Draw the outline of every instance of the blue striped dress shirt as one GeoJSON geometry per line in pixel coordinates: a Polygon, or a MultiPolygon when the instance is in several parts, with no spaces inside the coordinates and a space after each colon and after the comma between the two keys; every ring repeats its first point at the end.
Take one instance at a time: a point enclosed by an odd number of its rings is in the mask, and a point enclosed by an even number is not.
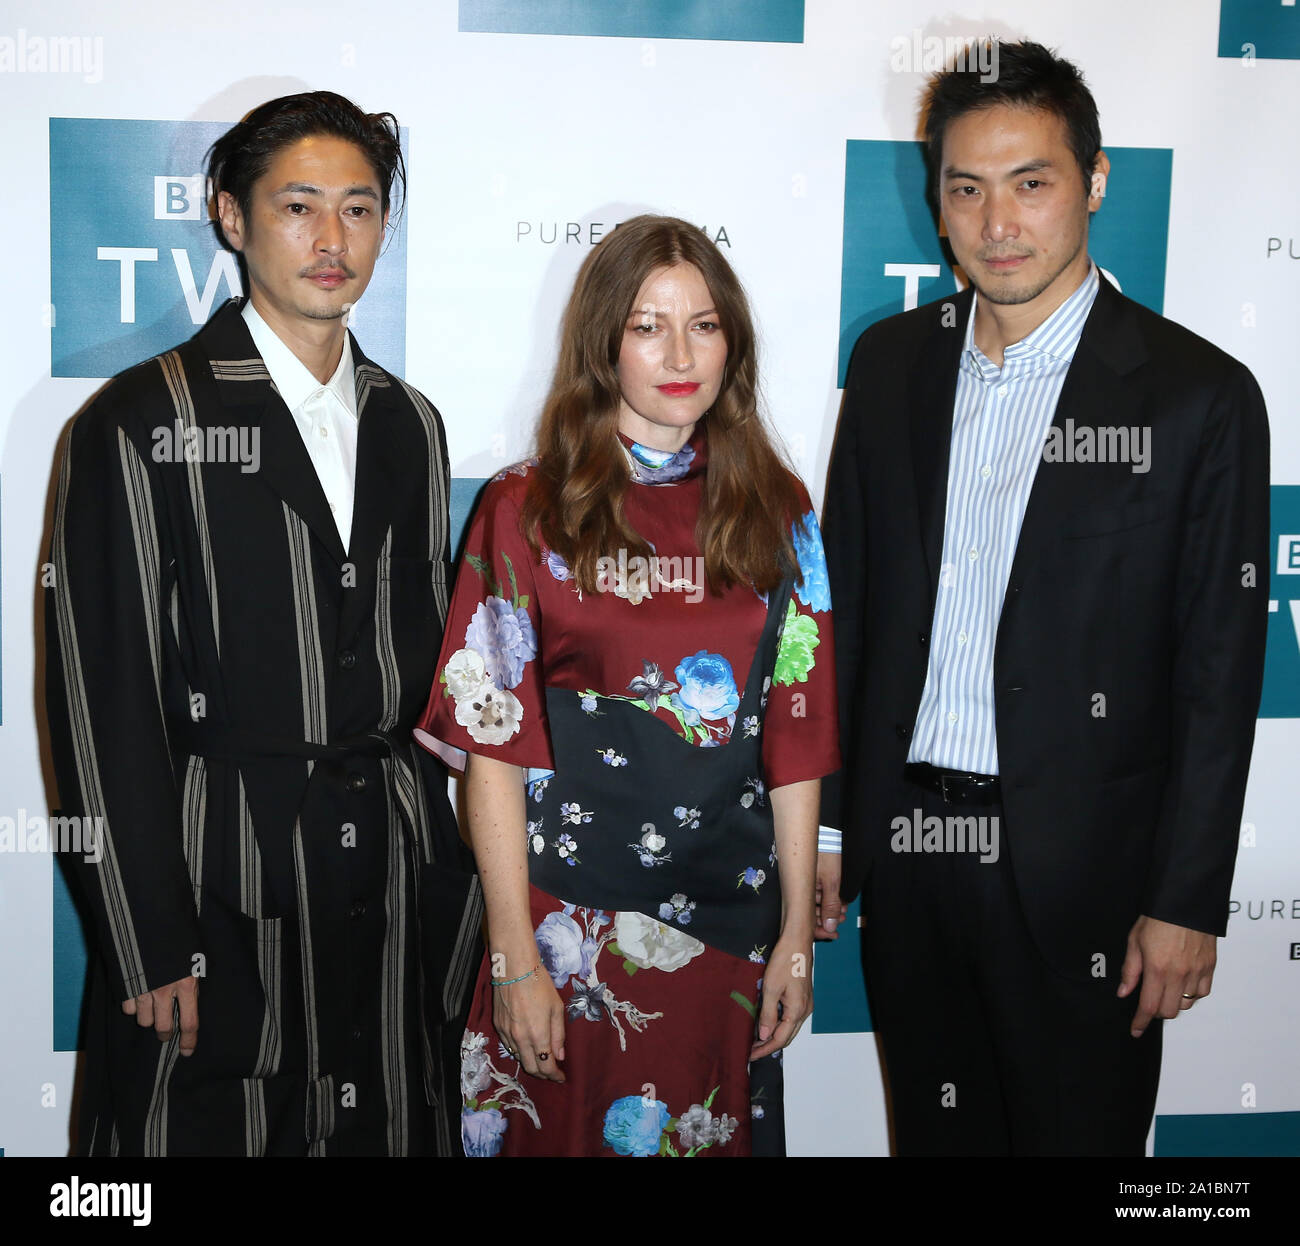
{"type": "Polygon", "coordinates": [[[1029,496],[1063,384],[1098,289],[1098,272],[1094,264],[1080,287],[1025,339],[1007,347],[999,369],[974,344],[975,301],[972,305],[959,366],[952,425],[942,557],[925,681],[908,760],[990,775],[999,774],[994,691],[994,647],[1003,602],[1029,496]]]}

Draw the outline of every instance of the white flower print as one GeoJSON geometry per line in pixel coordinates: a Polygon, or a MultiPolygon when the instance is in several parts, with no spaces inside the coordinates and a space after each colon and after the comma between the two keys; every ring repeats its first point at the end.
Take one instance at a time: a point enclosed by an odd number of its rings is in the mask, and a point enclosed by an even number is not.
{"type": "Polygon", "coordinates": [[[482,657],[472,649],[462,648],[452,655],[443,669],[447,690],[458,701],[475,696],[486,679],[486,668],[482,657]]]}
{"type": "Polygon", "coordinates": [[[576,855],[578,844],[567,834],[563,833],[553,842],[560,858],[570,865],[580,864],[576,855]]]}
{"type": "Polygon", "coordinates": [[[620,950],[625,959],[640,968],[674,972],[705,952],[705,944],[686,933],[644,914],[628,911],[619,911],[614,922],[614,933],[620,950]]]}
{"type": "Polygon", "coordinates": [[[566,824],[578,825],[584,823],[590,823],[593,816],[591,812],[582,810],[578,802],[562,802],[560,809],[562,822],[566,824]]]}
{"type": "Polygon", "coordinates": [[[642,865],[646,867],[654,867],[672,861],[672,853],[662,853],[667,842],[665,837],[657,833],[652,823],[645,823],[643,829],[643,833],[638,843],[628,844],[636,853],[642,865]]]}
{"type": "Polygon", "coordinates": [[[495,688],[490,681],[485,680],[471,697],[457,698],[455,717],[459,724],[466,727],[472,739],[478,742],[493,745],[503,744],[519,730],[524,708],[512,692],[495,688]]]}

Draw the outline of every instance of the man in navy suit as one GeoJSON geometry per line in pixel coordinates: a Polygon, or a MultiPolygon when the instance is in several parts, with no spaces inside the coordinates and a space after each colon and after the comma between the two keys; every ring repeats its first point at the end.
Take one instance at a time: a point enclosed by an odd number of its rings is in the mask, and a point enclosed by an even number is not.
{"type": "Polygon", "coordinates": [[[828,933],[843,913],[839,901],[863,893],[864,965],[890,1087],[896,1149],[903,1154],[1142,1154],[1155,1105],[1162,1025],[1209,994],[1227,907],[1262,676],[1267,611],[1268,431],[1263,399],[1247,368],[1203,340],[1122,296],[1090,260],[1089,217],[1101,206],[1109,171],[1093,99],[1077,69],[1036,44],[999,45],[998,75],[948,70],[931,81],[924,119],[933,190],[954,256],[972,289],[871,326],[856,344],[827,487],[825,536],[835,608],[845,769],[824,800],[823,822],[843,832],[843,855],[820,856],[821,925],[828,933]]]}

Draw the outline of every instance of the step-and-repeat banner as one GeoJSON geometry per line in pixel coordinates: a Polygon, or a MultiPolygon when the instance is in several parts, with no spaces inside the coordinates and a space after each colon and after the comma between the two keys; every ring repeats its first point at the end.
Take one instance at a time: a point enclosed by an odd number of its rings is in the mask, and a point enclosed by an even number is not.
{"type": "MultiPolygon", "coordinates": [[[[58,1155],[66,1152],[86,951],[76,912],[51,853],[38,622],[56,443],[69,418],[107,377],[190,336],[241,282],[207,222],[201,157],[216,135],[257,103],[290,92],[328,87],[400,118],[409,166],[409,201],[352,323],[367,353],[430,395],[448,426],[457,532],[483,480],[525,453],[554,360],[559,318],[580,260],[620,221],[647,210],[690,219],[721,247],[747,286],[760,329],[766,407],[815,499],[821,497],[848,351],[865,325],[958,288],[925,200],[916,103],[925,78],[971,36],[1028,37],[1056,48],[1082,67],[1098,101],[1112,172],[1092,237],[1093,258],[1125,292],[1242,358],[1259,379],[1271,410],[1273,570],[1266,678],[1231,905],[1212,997],[1170,1026],[1151,1150],[1157,1155],[1300,1155],[1300,842],[1293,788],[1300,733],[1300,374],[1300,177],[1293,154],[1300,101],[1300,8],[1294,0],[1010,1],[970,5],[963,19],[936,18],[927,0],[663,0],[647,6],[592,0],[408,0],[362,14],[339,0],[277,10],[15,0],[0,19],[0,214],[9,276],[0,378],[0,999],[0,1155],[58,1155]]],[[[884,1093],[852,930],[817,951],[813,1023],[786,1055],[789,1144],[792,1155],[887,1154],[884,1093]]]]}

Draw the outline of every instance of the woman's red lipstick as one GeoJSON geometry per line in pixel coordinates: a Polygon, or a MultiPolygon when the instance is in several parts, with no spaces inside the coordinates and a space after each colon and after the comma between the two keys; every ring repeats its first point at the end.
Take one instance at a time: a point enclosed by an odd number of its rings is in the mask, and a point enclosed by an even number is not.
{"type": "Polygon", "coordinates": [[[699,383],[689,382],[677,382],[657,386],[660,392],[668,396],[687,396],[693,394],[700,387],[699,383]]]}

